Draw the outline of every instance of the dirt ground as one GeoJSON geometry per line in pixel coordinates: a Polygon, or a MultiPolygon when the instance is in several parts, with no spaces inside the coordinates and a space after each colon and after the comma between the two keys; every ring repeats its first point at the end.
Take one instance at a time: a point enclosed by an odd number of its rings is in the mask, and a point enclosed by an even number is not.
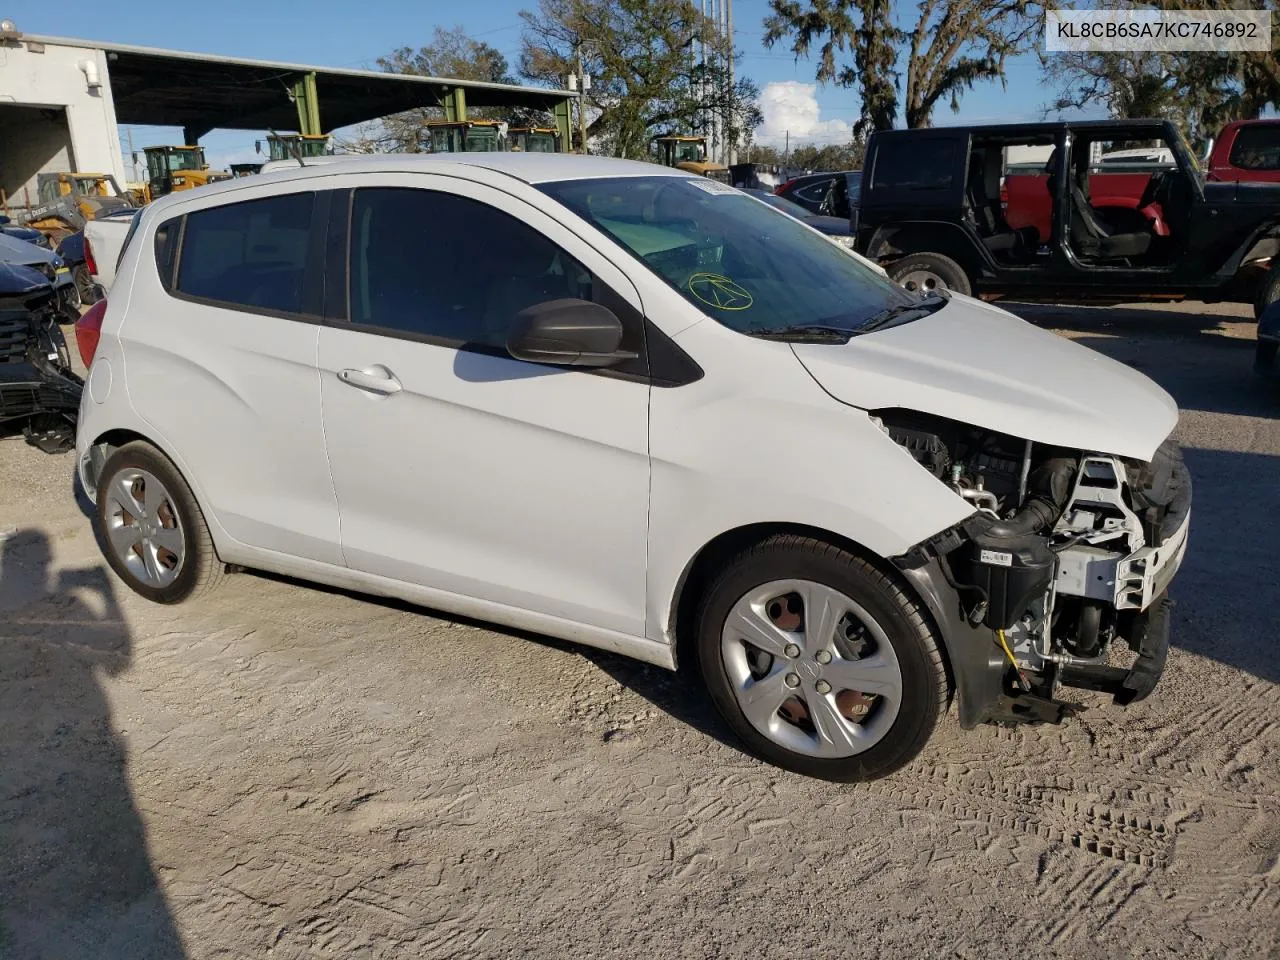
{"type": "Polygon", "coordinates": [[[1179,430],[1196,483],[1191,547],[1175,588],[1174,645],[1164,680],[1151,699],[1125,710],[1081,691],[1087,712],[1066,726],[960,731],[952,715],[914,766],[874,785],[837,786],[793,776],[744,756],[708,707],[676,676],[610,655],[266,576],[236,575],[213,598],[170,609],[146,604],[108,574],[72,489],[70,456],[48,457],[14,439],[0,442],[0,958],[428,957],[989,957],[1011,953],[1067,957],[1280,957],[1280,505],[1280,392],[1251,376],[1252,330],[1235,311],[1194,306],[1176,309],[1015,308],[1022,314],[1134,365],[1170,389],[1184,409],[1179,430]]]}

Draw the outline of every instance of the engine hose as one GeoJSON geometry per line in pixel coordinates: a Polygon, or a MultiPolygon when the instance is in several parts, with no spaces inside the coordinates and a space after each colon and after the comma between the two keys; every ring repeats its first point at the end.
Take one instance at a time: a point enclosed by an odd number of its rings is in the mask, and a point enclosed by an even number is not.
{"type": "Polygon", "coordinates": [[[966,613],[966,618],[974,625],[982,621],[989,606],[989,595],[985,589],[975,584],[959,584],[955,579],[946,556],[938,555],[938,564],[948,585],[958,593],[962,592],[975,593],[980,597],[973,608],[966,613]]]}

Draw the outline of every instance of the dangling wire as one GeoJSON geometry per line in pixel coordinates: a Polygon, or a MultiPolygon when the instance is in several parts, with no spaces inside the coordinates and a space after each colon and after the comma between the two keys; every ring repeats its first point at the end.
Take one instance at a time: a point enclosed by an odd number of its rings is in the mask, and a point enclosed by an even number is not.
{"type": "Polygon", "coordinates": [[[1023,672],[1020,668],[1006,640],[1004,629],[997,629],[995,632],[1000,645],[1014,669],[1019,681],[1019,685],[1023,692],[1031,693],[1031,686],[1023,672]]]}

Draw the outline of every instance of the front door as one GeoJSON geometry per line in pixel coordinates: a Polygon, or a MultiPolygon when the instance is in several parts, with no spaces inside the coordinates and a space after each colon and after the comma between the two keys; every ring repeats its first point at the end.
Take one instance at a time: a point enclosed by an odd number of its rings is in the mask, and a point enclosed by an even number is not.
{"type": "Polygon", "coordinates": [[[623,274],[575,235],[532,205],[492,188],[445,175],[384,175],[353,192],[349,213],[348,271],[347,321],[321,329],[318,355],[329,457],[341,516],[341,541],[346,564],[361,571],[634,636],[643,636],[648,498],[648,382],[643,376],[536,365],[515,360],[504,351],[508,326],[518,311],[537,302],[568,297],[614,301],[630,331],[623,345],[642,346],[639,295],[623,274]]]}

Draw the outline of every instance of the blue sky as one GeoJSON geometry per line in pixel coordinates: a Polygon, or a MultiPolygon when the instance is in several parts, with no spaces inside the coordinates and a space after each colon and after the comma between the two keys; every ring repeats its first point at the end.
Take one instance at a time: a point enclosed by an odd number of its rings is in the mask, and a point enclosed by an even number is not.
{"type": "MultiPolygon", "coordinates": [[[[363,0],[359,3],[313,0],[304,5],[266,0],[212,0],[200,3],[164,2],[111,8],[86,0],[0,0],[0,14],[12,18],[24,32],[133,43],[140,45],[331,66],[375,68],[377,57],[398,46],[426,43],[436,25],[461,25],[474,37],[498,47],[515,66],[520,42],[519,10],[533,7],[537,0],[475,0],[469,3],[444,3],[439,0],[363,0]]],[[[734,0],[736,44],[741,53],[738,72],[754,79],[765,93],[766,127],[757,133],[760,140],[780,139],[785,129],[792,129],[792,144],[841,138],[860,112],[856,91],[833,87],[812,89],[814,65],[809,61],[796,62],[784,48],[764,49],[761,25],[769,9],[767,0],[734,0]]],[[[935,113],[934,123],[1036,119],[1052,93],[1041,85],[1037,58],[1028,55],[1009,64],[1007,90],[996,83],[980,85],[964,96],[958,116],[945,106],[935,113]]],[[[216,130],[202,140],[213,166],[253,158],[253,132],[216,130]]],[[[132,129],[134,146],[178,141],[175,131],[142,127],[132,129]]]]}

